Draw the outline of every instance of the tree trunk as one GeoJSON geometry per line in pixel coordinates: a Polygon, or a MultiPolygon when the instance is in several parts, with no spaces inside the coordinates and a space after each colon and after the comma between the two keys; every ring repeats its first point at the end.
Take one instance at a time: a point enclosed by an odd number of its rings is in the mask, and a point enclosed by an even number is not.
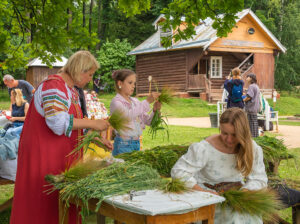
{"type": "Polygon", "coordinates": [[[89,17],[89,32],[91,36],[92,30],[92,14],[94,2],[94,0],[91,0],[90,6],[89,17]]]}
{"type": "Polygon", "coordinates": [[[85,19],[86,5],[84,1],[83,3],[83,7],[82,11],[83,19],[83,25],[81,26],[85,27],[86,25],[86,17],[85,19]]]}
{"type": "Polygon", "coordinates": [[[96,46],[96,49],[97,51],[100,50],[101,42],[102,41],[101,24],[102,8],[102,0],[98,0],[98,17],[97,32],[97,36],[99,40],[99,41],[96,46]]]}
{"type": "MultiPolygon", "coordinates": [[[[89,33],[91,37],[92,29],[92,14],[93,8],[94,0],[91,0],[90,4],[89,17],[89,33]]],[[[89,51],[90,49],[90,44],[88,47],[89,51]]]]}

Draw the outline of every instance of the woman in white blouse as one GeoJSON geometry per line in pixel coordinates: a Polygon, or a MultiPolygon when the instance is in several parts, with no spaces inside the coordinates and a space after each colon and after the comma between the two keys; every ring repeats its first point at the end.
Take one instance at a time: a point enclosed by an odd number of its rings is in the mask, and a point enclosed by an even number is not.
{"type": "MultiPolygon", "coordinates": [[[[172,178],[181,178],[186,184],[186,186],[195,190],[210,192],[216,194],[216,190],[223,188],[225,189],[232,186],[241,186],[241,190],[258,190],[267,187],[267,177],[263,160],[263,153],[261,148],[252,140],[249,126],[245,112],[238,108],[230,108],[221,115],[220,122],[220,134],[211,136],[200,142],[192,144],[189,148],[188,152],[179,159],[171,171],[172,178]]],[[[215,224],[256,224],[263,223],[260,217],[232,212],[229,208],[222,210],[217,206],[215,214],[215,224]]]]}

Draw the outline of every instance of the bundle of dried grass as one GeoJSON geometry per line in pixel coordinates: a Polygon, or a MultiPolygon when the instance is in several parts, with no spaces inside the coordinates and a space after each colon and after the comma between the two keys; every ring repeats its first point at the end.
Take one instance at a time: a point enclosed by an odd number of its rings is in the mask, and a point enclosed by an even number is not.
{"type": "Polygon", "coordinates": [[[110,164],[106,161],[101,159],[101,161],[89,158],[89,159],[77,161],[68,169],[67,168],[65,172],[58,175],[46,175],[45,177],[46,181],[52,183],[69,182],[73,182],[78,180],[84,178],[100,169],[107,167],[110,164]]]}
{"type": "Polygon", "coordinates": [[[184,185],[186,184],[179,179],[175,178],[166,178],[165,180],[166,182],[163,187],[162,190],[166,193],[176,193],[178,194],[183,193],[189,191],[189,189],[184,185]]]}
{"type": "Polygon", "coordinates": [[[251,215],[255,215],[261,217],[266,221],[270,221],[274,219],[274,214],[277,214],[279,210],[283,208],[283,206],[274,190],[267,189],[262,190],[252,191],[230,190],[220,195],[226,198],[226,199],[221,205],[222,208],[228,207],[232,209],[233,211],[241,213],[246,213],[251,215]]]}
{"type": "Polygon", "coordinates": [[[122,111],[118,110],[115,110],[111,115],[108,121],[113,128],[119,132],[120,130],[124,130],[128,129],[128,125],[130,121],[128,117],[126,117],[122,111]]]}

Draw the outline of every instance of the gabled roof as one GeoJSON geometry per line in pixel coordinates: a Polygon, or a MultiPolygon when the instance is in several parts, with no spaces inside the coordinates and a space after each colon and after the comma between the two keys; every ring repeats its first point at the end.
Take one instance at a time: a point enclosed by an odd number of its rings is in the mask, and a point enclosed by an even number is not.
{"type": "MultiPolygon", "coordinates": [[[[32,60],[26,65],[29,67],[37,66],[42,67],[48,67],[45,63],[44,64],[40,58],[36,58],[32,60]]],[[[56,61],[51,65],[54,67],[62,67],[66,64],[68,59],[64,57],[61,57],[61,61],[60,62],[57,58],[56,61]]]]}
{"type": "MultiPolygon", "coordinates": [[[[141,44],[127,54],[131,55],[143,54],[147,53],[158,52],[174,50],[192,48],[198,47],[206,50],[212,43],[218,39],[216,30],[211,27],[214,21],[210,18],[207,18],[199,25],[195,27],[196,34],[191,39],[187,40],[181,40],[175,43],[167,49],[160,46],[160,35],[159,30],[141,44]]],[[[268,29],[250,9],[246,9],[236,14],[237,18],[236,23],[242,19],[249,14],[257,23],[262,29],[270,38],[280,50],[284,53],[286,49],[280,42],[268,29]]],[[[160,15],[154,22],[153,24],[157,29],[157,23],[164,15],[160,15]]]]}

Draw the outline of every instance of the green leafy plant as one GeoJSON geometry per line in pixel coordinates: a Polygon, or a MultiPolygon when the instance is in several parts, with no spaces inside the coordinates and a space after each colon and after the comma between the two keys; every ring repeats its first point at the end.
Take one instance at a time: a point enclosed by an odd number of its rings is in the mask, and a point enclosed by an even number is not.
{"type": "Polygon", "coordinates": [[[177,161],[181,156],[181,155],[185,154],[188,148],[188,146],[173,145],[168,145],[170,146],[162,146],[156,147],[150,150],[139,151],[135,151],[128,153],[119,154],[117,157],[123,159],[127,162],[132,163],[138,163],[147,165],[151,167],[156,170],[162,176],[166,177],[170,177],[171,170],[177,161]]]}
{"type": "Polygon", "coordinates": [[[256,143],[260,146],[261,146],[263,151],[264,157],[264,162],[267,169],[268,170],[270,164],[269,163],[275,164],[280,162],[280,160],[285,159],[294,158],[294,154],[289,153],[287,147],[284,145],[283,140],[280,140],[274,137],[262,136],[263,137],[259,137],[255,138],[256,143]]]}

